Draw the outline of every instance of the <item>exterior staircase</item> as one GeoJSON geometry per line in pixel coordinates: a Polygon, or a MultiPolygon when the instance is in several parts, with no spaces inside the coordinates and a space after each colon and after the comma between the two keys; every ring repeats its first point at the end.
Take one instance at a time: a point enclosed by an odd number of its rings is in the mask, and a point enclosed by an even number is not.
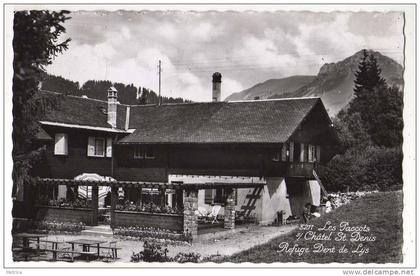
{"type": "Polygon", "coordinates": [[[244,217],[248,217],[250,216],[252,211],[256,209],[256,204],[257,200],[261,197],[261,192],[263,191],[263,187],[260,187],[252,189],[252,192],[248,193],[246,196],[244,204],[241,207],[242,212],[244,217]]]}
{"type": "Polygon", "coordinates": [[[86,235],[100,237],[98,236],[108,237],[112,237],[113,235],[112,229],[111,229],[110,225],[99,225],[97,226],[86,226],[86,229],[82,231],[81,232],[82,235],[86,235]]]}
{"type": "Polygon", "coordinates": [[[328,198],[328,193],[325,188],[324,185],[323,185],[321,180],[315,170],[313,170],[313,175],[315,179],[316,179],[320,186],[321,190],[325,197],[326,195],[328,198]]]}

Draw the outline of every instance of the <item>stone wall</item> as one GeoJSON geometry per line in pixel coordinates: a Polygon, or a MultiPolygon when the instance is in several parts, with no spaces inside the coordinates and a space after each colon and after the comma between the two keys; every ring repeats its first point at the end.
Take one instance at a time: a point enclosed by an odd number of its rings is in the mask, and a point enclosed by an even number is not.
{"type": "Polygon", "coordinates": [[[193,236],[191,237],[196,237],[198,229],[197,214],[196,212],[198,208],[198,191],[196,190],[187,190],[189,191],[184,191],[184,223],[183,227],[184,231],[184,234],[190,234],[193,236]]]}
{"type": "Polygon", "coordinates": [[[165,229],[179,232],[183,232],[183,215],[175,214],[153,213],[142,212],[122,211],[115,211],[115,218],[114,225],[115,227],[122,226],[132,226],[149,227],[165,229]]]}
{"type": "Polygon", "coordinates": [[[235,227],[235,193],[235,189],[231,189],[229,190],[231,191],[227,190],[228,196],[227,194],[226,204],[224,210],[224,228],[227,229],[234,229],[235,227]]]}

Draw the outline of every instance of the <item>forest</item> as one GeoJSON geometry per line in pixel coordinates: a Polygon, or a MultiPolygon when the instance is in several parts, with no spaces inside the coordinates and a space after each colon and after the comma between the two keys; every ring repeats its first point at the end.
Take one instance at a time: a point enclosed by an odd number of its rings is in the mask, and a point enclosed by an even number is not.
{"type": "MultiPolygon", "coordinates": [[[[86,96],[90,98],[106,101],[107,99],[107,91],[109,87],[113,85],[118,91],[118,101],[123,104],[129,104],[133,105],[138,104],[157,104],[159,100],[157,93],[144,87],[137,87],[132,84],[126,85],[122,83],[112,83],[111,81],[97,80],[89,80],[80,86],[78,82],[71,81],[60,76],[57,76],[45,74],[41,85],[41,89],[49,91],[61,93],[67,95],[82,96],[86,96]]],[[[177,103],[192,102],[179,97],[177,98],[162,96],[161,99],[161,103],[177,103]]]]}
{"type": "Polygon", "coordinates": [[[355,75],[354,92],[354,97],[348,106],[339,112],[333,120],[334,125],[339,137],[341,144],[340,154],[336,155],[327,165],[324,179],[327,189],[332,191],[359,190],[394,190],[401,189],[403,184],[402,175],[402,167],[403,155],[402,151],[403,135],[403,92],[396,87],[389,86],[381,76],[381,71],[374,56],[369,54],[364,49],[364,54],[359,64],[359,68],[355,75]]]}

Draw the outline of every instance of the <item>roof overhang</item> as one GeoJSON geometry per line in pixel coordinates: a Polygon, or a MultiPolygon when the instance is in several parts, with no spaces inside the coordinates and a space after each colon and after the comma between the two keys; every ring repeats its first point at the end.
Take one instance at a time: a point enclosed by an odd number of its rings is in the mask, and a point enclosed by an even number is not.
{"type": "Polygon", "coordinates": [[[130,129],[126,130],[111,128],[92,126],[84,125],[72,124],[56,122],[46,121],[39,121],[40,124],[44,125],[62,127],[70,128],[83,129],[101,131],[115,133],[128,133],[126,134],[132,133],[136,130],[134,129],[130,129]]]}

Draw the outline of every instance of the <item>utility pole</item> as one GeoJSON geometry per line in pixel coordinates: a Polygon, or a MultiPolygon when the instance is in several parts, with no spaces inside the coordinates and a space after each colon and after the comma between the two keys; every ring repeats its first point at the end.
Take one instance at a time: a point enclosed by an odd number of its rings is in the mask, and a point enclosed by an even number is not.
{"type": "Polygon", "coordinates": [[[159,90],[158,101],[158,105],[161,105],[161,74],[162,70],[161,65],[161,60],[159,60],[158,70],[159,76],[159,90]]]}

